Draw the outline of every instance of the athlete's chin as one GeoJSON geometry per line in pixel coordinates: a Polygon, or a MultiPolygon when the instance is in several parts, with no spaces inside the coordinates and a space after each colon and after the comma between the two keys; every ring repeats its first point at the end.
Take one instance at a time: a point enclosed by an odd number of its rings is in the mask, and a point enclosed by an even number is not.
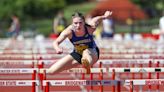
{"type": "Polygon", "coordinates": [[[77,27],[76,30],[80,30],[82,28],[77,27]]]}

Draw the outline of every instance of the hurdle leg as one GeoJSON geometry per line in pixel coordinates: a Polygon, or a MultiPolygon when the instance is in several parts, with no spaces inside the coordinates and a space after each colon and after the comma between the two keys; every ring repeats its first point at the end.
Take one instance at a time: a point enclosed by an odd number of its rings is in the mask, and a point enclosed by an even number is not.
{"type": "MultiPolygon", "coordinates": [[[[36,83],[34,82],[32,82],[32,92],[37,92],[35,91],[36,89],[36,83]]],[[[32,76],[32,80],[36,80],[36,70],[34,70],[32,76]]]]}
{"type": "Polygon", "coordinates": [[[46,82],[45,92],[49,92],[49,85],[50,87],[49,83],[50,82],[46,82]]]}
{"type": "MultiPolygon", "coordinates": [[[[151,79],[151,72],[148,72],[148,79],[151,79]]],[[[152,67],[152,61],[149,61],[149,67],[152,67]]],[[[150,92],[150,91],[152,88],[152,86],[151,85],[147,86],[150,88],[148,89],[149,91],[150,92]]]]}
{"type": "MultiPolygon", "coordinates": [[[[139,85],[139,92],[143,92],[142,91],[143,86],[139,85]]],[[[140,75],[140,79],[143,79],[143,72],[141,72],[140,75]]],[[[143,66],[143,64],[138,65],[140,66],[141,69],[143,66]]]]}
{"type": "MultiPolygon", "coordinates": [[[[159,77],[159,72],[158,73],[157,71],[156,76],[158,80],[160,76],[159,77]]],[[[155,92],[159,92],[160,87],[159,86],[158,84],[157,87],[157,91],[155,92]]],[[[156,65],[156,67],[159,67],[160,63],[159,60],[156,65]]]]}
{"type": "Polygon", "coordinates": [[[32,92],[36,92],[35,88],[36,89],[35,85],[36,87],[36,83],[34,82],[32,82],[32,92]]]}
{"type": "MultiPolygon", "coordinates": [[[[81,79],[84,80],[85,78],[85,73],[83,73],[85,72],[81,73],[81,79]]],[[[81,67],[84,68],[84,66],[81,67]]]]}
{"type": "Polygon", "coordinates": [[[43,90],[43,77],[44,77],[43,73],[40,73],[41,68],[45,67],[44,66],[44,62],[41,62],[41,65],[38,61],[38,67],[39,71],[38,76],[40,83],[40,90],[44,91],[43,90]]]}
{"type": "MultiPolygon", "coordinates": [[[[132,79],[135,79],[135,74],[136,73],[132,72],[132,79]]],[[[132,65],[133,69],[135,66],[133,63],[132,65]]]]}
{"type": "Polygon", "coordinates": [[[130,92],[133,92],[133,81],[130,81],[130,92]]]}
{"type": "MultiPolygon", "coordinates": [[[[103,70],[101,68],[100,73],[100,79],[102,82],[103,78],[103,70]]],[[[103,85],[101,83],[100,88],[100,92],[103,92],[103,85]]]]}
{"type": "Polygon", "coordinates": [[[117,92],[121,92],[121,81],[117,81],[117,92]]]}
{"type": "MultiPolygon", "coordinates": [[[[100,77],[101,82],[103,79],[103,69],[100,69],[100,75],[99,73],[100,77]]],[[[100,88],[100,92],[103,92],[103,85],[101,85],[100,88]]],[[[99,63],[99,68],[102,68],[102,62],[99,63]]]]}
{"type": "MultiPolygon", "coordinates": [[[[112,80],[115,80],[115,69],[113,69],[112,72],[112,80]]],[[[112,92],[115,92],[115,85],[112,85],[112,92]]]]}
{"type": "MultiPolygon", "coordinates": [[[[90,80],[93,80],[93,73],[91,71],[90,76],[90,80]]],[[[93,91],[93,89],[92,82],[90,88],[91,92],[93,91]]],[[[91,66],[91,68],[92,68],[92,67],[91,66]]]]}

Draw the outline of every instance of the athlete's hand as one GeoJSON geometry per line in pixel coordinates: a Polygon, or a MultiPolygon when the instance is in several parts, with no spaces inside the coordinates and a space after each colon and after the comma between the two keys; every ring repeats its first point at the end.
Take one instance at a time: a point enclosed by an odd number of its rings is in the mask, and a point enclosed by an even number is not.
{"type": "Polygon", "coordinates": [[[111,14],[112,16],[112,11],[106,11],[104,14],[105,19],[106,18],[110,16],[111,14]]]}
{"type": "Polygon", "coordinates": [[[57,55],[58,54],[62,54],[63,53],[63,49],[59,48],[57,49],[56,50],[57,55]]]}

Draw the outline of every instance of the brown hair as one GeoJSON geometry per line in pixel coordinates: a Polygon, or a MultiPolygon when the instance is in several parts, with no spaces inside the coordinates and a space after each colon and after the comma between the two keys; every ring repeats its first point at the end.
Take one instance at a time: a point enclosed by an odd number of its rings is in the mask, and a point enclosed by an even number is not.
{"type": "Polygon", "coordinates": [[[74,12],[76,13],[72,14],[72,18],[78,17],[82,18],[85,22],[85,19],[82,13],[78,12],[74,12]]]}

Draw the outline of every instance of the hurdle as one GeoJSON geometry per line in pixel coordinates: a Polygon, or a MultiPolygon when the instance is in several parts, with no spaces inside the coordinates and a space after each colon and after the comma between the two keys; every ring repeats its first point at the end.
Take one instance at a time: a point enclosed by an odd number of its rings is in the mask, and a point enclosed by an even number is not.
{"type": "Polygon", "coordinates": [[[36,92],[36,85],[39,86],[39,82],[40,81],[36,80],[36,72],[39,70],[35,68],[34,69],[24,68],[25,69],[20,68],[14,69],[16,68],[3,69],[5,68],[1,69],[0,70],[0,74],[16,74],[14,73],[19,74],[31,74],[32,72],[31,80],[0,80],[0,86],[32,86],[32,92],[36,92]]]}
{"type": "Polygon", "coordinates": [[[38,71],[38,69],[36,68],[31,69],[29,68],[7,68],[9,69],[5,68],[3,68],[1,69],[0,67],[0,74],[32,74],[31,78],[32,80],[36,80],[36,74],[38,71]]]}
{"type": "MultiPolygon", "coordinates": [[[[99,73],[100,79],[101,80],[103,80],[103,73],[104,73],[108,72],[106,70],[106,68],[91,68],[90,80],[93,80],[93,73],[99,73]]],[[[84,77],[86,73],[87,72],[85,68],[73,68],[68,70],[61,72],[62,73],[82,73],[82,79],[83,77],[82,81],[83,80],[86,78],[84,77]]],[[[42,89],[43,91],[43,84],[45,83],[43,83],[46,79],[46,77],[47,69],[40,69],[44,67],[44,62],[40,62],[39,66],[38,64],[39,70],[44,71],[44,73],[40,74],[39,75],[41,83],[42,89]]],[[[100,90],[102,90],[99,92],[103,92],[103,86],[100,86],[100,90]]],[[[102,63],[100,63],[99,67],[102,67],[102,63]]],[[[91,87],[91,91],[93,89],[92,85],[90,85],[91,87]]],[[[45,84],[50,85],[48,83],[45,84]]],[[[47,89],[48,88],[44,89],[47,90],[47,89]]]]}
{"type": "MultiPolygon", "coordinates": [[[[148,64],[148,66],[151,64],[158,64],[156,63],[164,64],[164,60],[162,59],[110,59],[112,60],[106,59],[99,59],[95,64],[99,65],[101,62],[103,67],[104,65],[117,64],[129,64],[133,65],[134,64],[138,64],[138,66],[143,66],[143,64],[148,64]]],[[[45,59],[41,56],[43,58],[38,60],[40,61],[37,62],[44,62],[44,65],[51,64],[53,64],[51,63],[57,60],[45,59]]]]}
{"type": "MultiPolygon", "coordinates": [[[[159,85],[164,85],[164,79],[139,79],[139,80],[125,80],[125,85],[130,85],[130,92],[133,92],[134,89],[133,89],[134,87],[132,86],[139,85],[142,86],[142,85],[148,85],[149,87],[150,85],[158,85],[159,86],[159,85]]],[[[158,88],[158,91],[159,91],[159,88],[158,88]]],[[[149,88],[150,88],[150,87],[149,88]]],[[[149,90],[150,90],[150,89],[149,90]]]]}
{"type": "MultiPolygon", "coordinates": [[[[45,63],[48,63],[52,61],[44,62],[46,61],[42,60],[42,57],[40,57],[40,61],[42,61],[38,63],[38,66],[39,70],[42,70],[40,71],[44,70],[44,73],[43,74],[39,73],[38,72],[41,82],[41,86],[42,84],[43,85],[43,81],[44,80],[46,79],[46,75],[47,71],[46,73],[47,69],[41,69],[44,67],[45,63]]],[[[86,79],[85,78],[86,70],[85,68],[74,68],[61,72],[64,73],[81,73],[82,75],[82,80],[86,79]]],[[[93,73],[99,73],[100,79],[103,80],[103,73],[106,73],[106,68],[91,68],[90,79],[91,80],[93,80],[93,73]]],[[[102,63],[100,61],[99,67],[102,67],[102,63]]],[[[103,90],[103,86],[101,86],[100,89],[103,90]]],[[[91,91],[93,88],[91,84],[91,86],[91,91]]],[[[43,88],[44,87],[42,85],[42,88],[43,90],[43,88]]]]}
{"type": "Polygon", "coordinates": [[[133,68],[135,67],[131,68],[127,68],[125,67],[121,68],[115,67],[116,68],[112,67],[114,68],[108,68],[108,71],[106,71],[110,73],[111,71],[113,75],[114,72],[114,75],[111,77],[115,77],[115,71],[117,73],[132,73],[132,77],[134,80],[134,73],[140,73],[140,78],[143,79],[143,73],[148,73],[148,79],[151,79],[151,73],[156,73],[156,78],[159,79],[159,74],[160,72],[164,72],[164,68],[162,67],[158,67],[154,68],[152,67],[142,68],[144,67],[138,68],[133,68]]]}
{"type": "Polygon", "coordinates": [[[38,69],[36,68],[31,68],[33,69],[29,68],[0,68],[0,74],[15,74],[16,73],[21,74],[19,73],[24,74],[29,74],[34,73],[34,71],[38,72],[38,69]]]}
{"type": "MultiPolygon", "coordinates": [[[[116,67],[114,68],[107,68],[109,69],[103,68],[104,70],[103,71],[108,73],[112,72],[112,78],[114,81],[115,77],[115,73],[142,73],[140,74],[144,73],[148,73],[149,75],[148,74],[148,79],[152,78],[150,76],[151,73],[155,73],[156,71],[156,76],[158,80],[159,78],[159,74],[160,72],[164,72],[164,68],[162,67],[158,67],[154,68],[152,67],[142,68],[144,67],[138,68],[129,68],[125,67],[121,68],[116,67]]],[[[82,68],[73,68],[69,70],[66,71],[71,72],[79,72],[77,73],[81,72],[85,73],[85,70],[82,68]]],[[[97,73],[93,70],[96,69],[96,71],[100,72],[100,69],[98,68],[92,68],[91,71],[94,71],[92,72],[97,73]]],[[[157,67],[159,64],[160,63],[157,63],[157,67]]],[[[134,78],[134,75],[131,77],[134,78]]],[[[114,86],[113,89],[114,91],[114,86]]],[[[151,87],[150,88],[151,90],[151,87]]]]}
{"type": "MultiPolygon", "coordinates": [[[[44,80],[43,82],[43,86],[45,86],[45,92],[51,92],[49,90],[50,86],[81,86],[79,85],[88,86],[92,86],[90,85],[95,86],[100,86],[107,85],[105,86],[111,85],[109,86],[114,85],[119,85],[117,84],[121,85],[119,84],[120,82],[122,86],[124,82],[122,80],[121,82],[118,80],[44,80]]],[[[104,92],[102,91],[100,90],[100,92],[104,92]]],[[[119,90],[118,92],[120,92],[119,90]]]]}
{"type": "Polygon", "coordinates": [[[164,72],[164,68],[163,67],[159,67],[155,68],[151,67],[143,68],[144,67],[140,68],[128,68],[124,67],[120,68],[116,67],[117,68],[112,67],[112,68],[110,68],[109,67],[108,72],[113,72],[113,70],[114,68],[115,72],[137,72],[135,73],[139,72],[137,73],[144,72],[164,72]]]}
{"type": "MultiPolygon", "coordinates": [[[[103,80],[103,73],[106,73],[106,68],[102,68],[102,62],[100,62],[99,67],[100,68],[91,68],[90,79],[91,80],[93,80],[93,74],[98,73],[99,75],[99,79],[102,80],[103,80]]],[[[82,73],[82,80],[86,79],[85,78],[86,70],[85,68],[73,68],[68,70],[65,72],[76,73],[82,73]]],[[[103,87],[101,84],[100,88],[100,92],[103,92],[103,87]]],[[[90,88],[91,92],[93,90],[93,86],[91,84],[90,86],[91,90],[90,88]]]]}
{"type": "Polygon", "coordinates": [[[103,62],[101,63],[105,65],[106,63],[106,65],[115,64],[137,64],[141,65],[142,64],[146,64],[150,65],[151,63],[154,64],[161,63],[159,64],[164,64],[164,60],[162,59],[109,59],[111,60],[107,59],[101,59],[97,61],[99,62],[103,62]]]}
{"type": "MultiPolygon", "coordinates": [[[[16,65],[23,66],[28,66],[30,68],[34,68],[35,64],[37,64],[37,60],[0,60],[0,68],[5,68],[7,65],[7,67],[11,67],[16,65]]],[[[20,68],[20,67],[19,66],[19,68],[20,68]]]]}
{"type": "MultiPolygon", "coordinates": [[[[157,72],[156,77],[157,75],[158,80],[159,78],[159,74],[160,72],[164,72],[164,68],[162,67],[158,67],[154,68],[152,67],[142,68],[144,67],[140,68],[126,68],[128,67],[120,68],[116,67],[114,68],[102,68],[105,74],[106,73],[111,73],[112,71],[112,80],[115,80],[115,73],[152,73],[157,72]]],[[[81,68],[73,68],[69,70],[66,71],[68,72],[72,73],[70,72],[76,73],[74,72],[82,73],[80,72],[85,73],[85,69],[81,68]]],[[[100,72],[101,68],[95,68],[91,68],[91,72],[93,73],[97,73],[100,72]],[[93,70],[95,69],[95,71],[93,70]]],[[[115,92],[115,86],[117,85],[112,85],[112,89],[113,91],[111,92],[115,92]]],[[[118,83],[117,91],[118,90],[120,90],[119,86],[120,87],[119,85],[118,87],[119,83],[118,83]]],[[[150,76],[149,74],[148,78],[149,80],[150,76]]],[[[157,85],[158,90],[159,88],[159,86],[157,85]]],[[[134,78],[134,75],[131,77],[134,78]]],[[[102,80],[101,77],[100,80],[102,80]]],[[[103,88],[103,86],[100,87],[103,88]]],[[[148,88],[151,89],[151,88],[152,87],[148,88]]]]}
{"type": "Polygon", "coordinates": [[[120,84],[121,85],[129,85],[130,87],[130,92],[133,92],[134,88],[133,86],[136,85],[142,85],[140,86],[147,85],[164,85],[164,79],[141,79],[139,80],[44,80],[43,82],[43,86],[45,86],[45,92],[50,92],[49,89],[50,91],[49,87],[52,86],[77,86],[81,85],[86,86],[91,86],[89,85],[98,86],[96,85],[100,86],[104,85],[108,86],[117,85],[118,87],[117,92],[121,92],[120,84]]]}
{"type": "MultiPolygon", "coordinates": [[[[160,72],[164,72],[164,68],[163,67],[159,67],[158,68],[159,64],[158,62],[156,66],[158,67],[154,68],[150,67],[144,68],[110,68],[109,67],[108,72],[112,72],[112,78],[115,79],[115,72],[120,73],[124,73],[122,72],[127,73],[132,73],[132,78],[133,80],[134,78],[134,74],[133,73],[139,73],[143,74],[144,73],[148,73],[148,79],[149,79],[153,78],[151,77],[151,73],[156,73],[156,78],[159,79],[159,74],[160,72]]],[[[148,85],[149,89],[150,91],[152,87],[151,86],[151,85],[148,85]]],[[[157,89],[159,89],[159,85],[157,85],[157,89]]],[[[130,88],[134,88],[132,87],[130,86],[130,88]]],[[[141,77],[142,79],[142,74],[141,77]]],[[[140,89],[142,89],[141,87],[140,89]]]]}
{"type": "MultiPolygon", "coordinates": [[[[115,72],[119,73],[124,72],[130,72],[131,73],[132,72],[137,73],[152,72],[164,72],[164,68],[162,67],[152,68],[154,67],[149,67],[143,68],[145,67],[139,68],[130,68],[124,67],[120,68],[116,67],[111,67],[113,68],[91,68],[91,73],[100,73],[102,69],[103,73],[109,73],[113,72],[114,69],[115,71],[115,72]]],[[[70,69],[62,72],[65,73],[86,73],[86,72],[85,68],[72,68],[70,69]]],[[[47,70],[45,69],[44,69],[42,70],[47,70]]]]}
{"type": "MultiPolygon", "coordinates": [[[[131,60],[125,59],[111,59],[113,60],[103,59],[105,60],[99,59],[101,60],[98,60],[97,64],[96,62],[97,65],[100,64],[100,61],[104,67],[104,65],[117,64],[133,64],[131,65],[135,64],[139,64],[140,67],[144,66],[142,65],[145,64],[150,64],[148,65],[152,64],[156,64],[158,63],[163,64],[164,62],[164,60],[158,59],[153,59],[155,60],[149,59],[129,59],[131,60]]],[[[0,60],[0,65],[28,65],[33,64],[33,67],[37,62],[37,64],[43,62],[45,66],[46,65],[49,65],[53,63],[55,61],[53,60],[45,60],[40,59],[36,60],[0,60]]]]}
{"type": "Polygon", "coordinates": [[[99,56],[101,57],[99,58],[104,57],[104,58],[107,57],[110,59],[114,59],[112,58],[116,59],[114,58],[118,59],[116,58],[127,59],[141,59],[139,58],[143,59],[147,59],[151,58],[152,59],[160,57],[161,59],[164,58],[164,56],[163,58],[164,54],[120,54],[122,55],[118,54],[104,54],[99,56]]]}
{"type": "MultiPolygon", "coordinates": [[[[90,79],[93,80],[93,73],[95,73],[99,74],[100,78],[98,79],[102,80],[103,78],[103,73],[106,73],[107,72],[106,68],[91,68],[91,70],[90,79]]],[[[73,69],[66,70],[60,73],[81,73],[79,74],[83,73],[81,74],[86,74],[87,72],[85,68],[71,68],[73,69]]],[[[47,69],[41,69],[39,70],[44,71],[44,73],[40,73],[39,75],[41,83],[42,88],[43,90],[43,81],[46,80],[47,69]]],[[[103,90],[103,87],[100,87],[100,89],[103,90]]],[[[91,87],[92,90],[92,85],[90,85],[91,87]]],[[[82,80],[84,80],[83,78],[82,80]]],[[[100,91],[102,92],[104,91],[100,91]]]]}
{"type": "Polygon", "coordinates": [[[33,58],[34,60],[33,55],[16,55],[10,54],[6,54],[4,55],[0,55],[0,59],[3,60],[7,60],[5,59],[12,60],[33,60],[33,58]]]}
{"type": "Polygon", "coordinates": [[[0,80],[0,86],[15,86],[13,87],[18,86],[31,86],[32,87],[32,91],[30,92],[36,92],[36,88],[34,87],[39,86],[39,81],[37,80],[0,80]]]}
{"type": "MultiPolygon", "coordinates": [[[[164,68],[159,67],[157,68],[109,68],[108,71],[107,70],[106,68],[91,68],[91,72],[96,73],[98,73],[102,71],[102,69],[105,74],[105,72],[113,72],[114,69],[115,71],[116,72],[163,72],[164,70],[164,68]]],[[[14,69],[11,69],[7,70],[9,69],[4,69],[0,70],[0,73],[25,73],[29,72],[27,73],[32,73],[32,71],[33,69],[26,70],[21,68],[20,69],[16,69],[12,68],[14,69]]],[[[84,73],[86,72],[84,68],[72,68],[72,69],[65,71],[68,73],[72,73],[70,72],[76,73],[74,72],[78,73],[77,72],[79,73],[84,72],[84,73]]],[[[50,83],[50,82],[54,80],[43,80],[43,85],[46,86],[46,85],[48,86],[49,84],[53,86],[54,85],[55,87],[58,83],[55,84],[54,82],[50,83]]],[[[104,81],[101,83],[103,85],[99,85],[100,87],[104,85],[108,85],[108,82],[110,81],[106,80],[105,81],[103,80],[96,80],[99,81],[104,81]],[[106,83],[107,81],[107,84],[104,83],[106,83]]],[[[117,83],[114,85],[113,85],[113,81],[112,84],[109,85],[117,86],[115,85],[119,86],[117,87],[119,88],[116,90],[120,90],[120,85],[119,87],[120,84],[121,86],[122,82],[119,84],[117,80],[117,83]]],[[[94,84],[93,83],[94,81],[94,79],[93,82],[88,83],[87,85],[90,86],[94,86],[99,84],[94,84]],[[91,85],[89,84],[93,84],[93,85],[91,85]]],[[[45,88],[45,90],[48,90],[48,88],[45,88]]],[[[86,81],[91,81],[93,80],[88,80],[86,81]]],[[[82,82],[82,85],[85,85],[85,83],[83,84],[82,82]]],[[[71,81],[75,81],[76,82],[75,80],[71,80],[71,81]]],[[[63,85],[59,85],[57,86],[61,86],[63,85]]],[[[83,80],[84,83],[86,80],[85,81],[83,80]]],[[[63,82],[62,84],[64,85],[63,82]]],[[[133,84],[135,85],[134,82],[133,84]]],[[[104,91],[99,91],[102,92],[104,91]]],[[[118,91],[119,92],[121,91],[118,91]]]]}

